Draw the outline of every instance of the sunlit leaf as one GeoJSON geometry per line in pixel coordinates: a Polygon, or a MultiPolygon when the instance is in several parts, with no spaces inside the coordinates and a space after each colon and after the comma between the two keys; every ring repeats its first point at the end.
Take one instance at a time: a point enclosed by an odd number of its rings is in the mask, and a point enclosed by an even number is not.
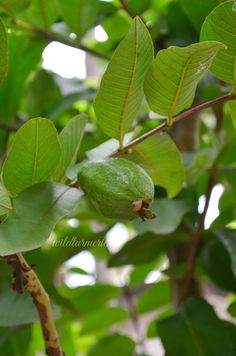
{"type": "Polygon", "coordinates": [[[122,144],[124,135],[130,128],[133,121],[136,117],[142,102],[143,96],[143,82],[145,74],[149,67],[153,58],[153,47],[150,35],[146,27],[138,17],[135,18],[127,35],[120,44],[116,50],[106,71],[103,77],[99,91],[95,100],[94,107],[98,122],[104,132],[111,137],[118,139],[122,144]]]}
{"type": "Polygon", "coordinates": [[[205,75],[211,64],[215,56],[220,49],[224,49],[224,45],[215,41],[208,41],[210,42],[198,43],[185,47],[176,47],[172,46],[166,49],[159,51],[156,58],[151,67],[145,79],[145,94],[151,109],[158,114],[171,118],[183,110],[191,106],[193,101],[197,85],[201,78],[205,75]]]}
{"type": "Polygon", "coordinates": [[[58,165],[61,157],[61,147],[58,139],[57,132],[53,123],[47,119],[39,118],[28,120],[16,133],[12,147],[4,164],[3,169],[3,178],[4,184],[11,194],[15,196],[24,189],[29,186],[42,181],[47,181],[58,165]]]}

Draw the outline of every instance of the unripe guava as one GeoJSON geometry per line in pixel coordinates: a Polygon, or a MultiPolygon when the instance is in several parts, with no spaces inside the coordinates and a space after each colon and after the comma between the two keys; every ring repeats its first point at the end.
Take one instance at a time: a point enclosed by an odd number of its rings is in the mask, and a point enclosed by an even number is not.
{"type": "Polygon", "coordinates": [[[154,185],[148,174],[138,165],[128,160],[121,158],[114,158],[95,162],[92,161],[84,163],[81,167],[78,173],[78,181],[81,188],[86,193],[94,205],[104,216],[109,218],[131,220],[139,216],[144,220],[153,218],[156,216],[148,209],[154,198],[154,185]]]}

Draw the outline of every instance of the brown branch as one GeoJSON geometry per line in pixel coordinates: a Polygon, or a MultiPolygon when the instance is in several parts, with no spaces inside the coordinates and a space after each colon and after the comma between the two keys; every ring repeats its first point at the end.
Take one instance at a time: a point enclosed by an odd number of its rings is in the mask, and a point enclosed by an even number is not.
{"type": "Polygon", "coordinates": [[[54,321],[51,307],[49,297],[41,283],[36,274],[28,264],[21,253],[11,255],[6,257],[7,263],[11,265],[13,269],[13,278],[14,276],[13,289],[19,293],[23,293],[25,289],[31,294],[34,304],[37,309],[40,321],[44,339],[45,345],[45,351],[47,355],[52,356],[64,356],[63,352],[61,348],[54,321]]]}
{"type": "Polygon", "coordinates": [[[96,57],[103,59],[110,60],[109,56],[104,53],[98,51],[94,49],[88,47],[80,43],[72,41],[55,33],[47,31],[43,29],[38,28],[34,28],[24,24],[24,22],[12,20],[12,23],[19,29],[23,31],[36,34],[50,41],[56,41],[74,48],[82,50],[96,57]]]}
{"type": "Polygon", "coordinates": [[[5,130],[10,133],[11,132],[17,131],[19,127],[20,126],[12,125],[11,125],[2,121],[0,121],[0,129],[5,130]]]}
{"type": "MultiPolygon", "coordinates": [[[[226,101],[232,100],[236,98],[236,94],[234,93],[230,93],[225,95],[209,101],[196,106],[189,109],[174,117],[173,120],[173,124],[179,121],[181,121],[198,112],[204,109],[212,107],[214,105],[222,103],[226,101]]],[[[125,154],[132,148],[136,145],[144,141],[158,132],[166,130],[169,127],[166,120],[166,122],[151,130],[124,146],[122,150],[118,150],[114,152],[109,156],[111,157],[116,157],[125,154]]]]}
{"type": "Polygon", "coordinates": [[[193,232],[193,236],[192,241],[190,245],[189,250],[187,262],[187,267],[185,275],[183,282],[181,294],[180,301],[184,300],[188,294],[189,289],[190,287],[193,274],[196,263],[197,254],[202,240],[201,231],[203,230],[207,212],[208,211],[212,190],[215,184],[217,176],[217,171],[214,166],[211,171],[207,185],[205,199],[205,203],[203,211],[199,216],[198,222],[193,232]]]}

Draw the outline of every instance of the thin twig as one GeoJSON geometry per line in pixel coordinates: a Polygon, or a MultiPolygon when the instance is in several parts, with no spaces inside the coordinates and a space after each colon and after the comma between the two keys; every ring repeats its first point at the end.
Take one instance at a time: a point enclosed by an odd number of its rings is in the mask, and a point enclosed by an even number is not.
{"type": "Polygon", "coordinates": [[[96,57],[103,59],[110,60],[109,56],[104,53],[98,51],[94,49],[88,47],[80,43],[72,41],[55,33],[47,31],[43,29],[31,27],[25,24],[24,22],[12,20],[13,24],[19,29],[23,31],[36,34],[50,41],[56,41],[74,48],[82,50],[96,57]]]}
{"type": "Polygon", "coordinates": [[[53,317],[52,311],[49,298],[37,275],[28,264],[21,253],[12,255],[4,257],[6,258],[8,264],[12,265],[14,279],[13,288],[19,293],[23,293],[25,289],[31,294],[34,304],[37,309],[40,321],[44,339],[45,345],[45,351],[47,355],[52,356],[62,356],[64,355],[62,350],[60,344],[53,317]]]}
{"type": "Polygon", "coordinates": [[[17,125],[13,125],[6,123],[2,121],[0,121],[0,129],[5,130],[8,132],[13,132],[18,130],[19,126],[17,125]]]}
{"type": "MultiPolygon", "coordinates": [[[[177,122],[181,121],[198,112],[202,110],[213,106],[214,105],[222,103],[226,101],[232,100],[236,98],[236,94],[234,93],[230,93],[225,95],[209,101],[196,106],[189,109],[174,117],[173,120],[173,124],[177,122]]],[[[116,157],[125,154],[132,148],[136,145],[144,141],[154,135],[158,132],[166,130],[169,127],[166,120],[166,122],[151,130],[124,146],[122,150],[118,150],[114,152],[109,156],[112,157],[116,157]]]]}

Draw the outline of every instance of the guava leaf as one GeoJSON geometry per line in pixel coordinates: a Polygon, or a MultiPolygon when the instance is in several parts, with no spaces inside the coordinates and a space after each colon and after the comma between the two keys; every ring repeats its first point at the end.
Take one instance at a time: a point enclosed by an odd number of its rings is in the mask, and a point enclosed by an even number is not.
{"type": "Polygon", "coordinates": [[[7,37],[5,28],[1,20],[0,21],[0,84],[6,74],[7,70],[7,65],[8,61],[7,54],[7,37]]]}
{"type": "Polygon", "coordinates": [[[198,83],[205,74],[211,65],[214,58],[220,49],[225,49],[224,45],[215,41],[209,41],[207,42],[198,43],[185,47],[176,47],[172,46],[166,49],[159,51],[156,58],[148,72],[145,81],[144,88],[146,97],[149,105],[152,110],[159,114],[170,118],[177,114],[181,111],[191,106],[193,101],[196,89],[198,83]]]}
{"type": "Polygon", "coordinates": [[[16,195],[29,186],[39,182],[49,180],[50,176],[54,172],[60,161],[61,155],[61,148],[55,126],[51,121],[41,118],[35,118],[26,122],[16,133],[12,147],[3,165],[3,178],[4,184],[8,191],[14,196],[16,195]]]}
{"type": "Polygon", "coordinates": [[[225,44],[228,48],[224,51],[220,51],[215,58],[212,64],[210,69],[213,74],[218,78],[226,82],[231,83],[235,82],[235,66],[236,48],[235,44],[236,30],[236,11],[232,9],[234,5],[234,1],[226,1],[218,6],[208,15],[203,24],[201,32],[201,41],[208,41],[212,40],[219,41],[225,44]]]}
{"type": "Polygon", "coordinates": [[[84,132],[85,126],[87,122],[87,114],[81,114],[69,120],[69,122],[60,133],[58,137],[61,145],[62,150],[62,154],[60,163],[56,170],[55,174],[52,176],[56,180],[60,180],[64,178],[66,170],[68,167],[76,163],[77,156],[81,142],[84,132]]]}
{"type": "Polygon", "coordinates": [[[175,144],[172,140],[167,133],[158,133],[153,136],[142,142],[134,146],[132,153],[128,154],[127,158],[141,165],[148,173],[151,177],[155,185],[161,186],[167,190],[169,197],[173,197],[181,190],[185,174],[184,169],[182,158],[180,153],[177,148],[175,144]]]}
{"type": "Polygon", "coordinates": [[[1,256],[13,254],[19,252],[27,251],[38,248],[44,244],[50,235],[57,222],[71,211],[80,198],[82,194],[79,190],[57,183],[45,182],[47,183],[40,183],[28,188],[19,194],[19,195],[13,202],[13,208],[4,222],[0,226],[0,254],[1,256]]]}
{"type": "Polygon", "coordinates": [[[109,136],[117,139],[122,143],[125,134],[130,128],[133,121],[136,117],[143,99],[143,85],[144,77],[153,59],[153,44],[149,33],[146,27],[140,19],[136,16],[127,35],[122,41],[116,50],[108,66],[102,79],[100,88],[94,103],[95,113],[99,124],[104,132],[109,136]]]}

